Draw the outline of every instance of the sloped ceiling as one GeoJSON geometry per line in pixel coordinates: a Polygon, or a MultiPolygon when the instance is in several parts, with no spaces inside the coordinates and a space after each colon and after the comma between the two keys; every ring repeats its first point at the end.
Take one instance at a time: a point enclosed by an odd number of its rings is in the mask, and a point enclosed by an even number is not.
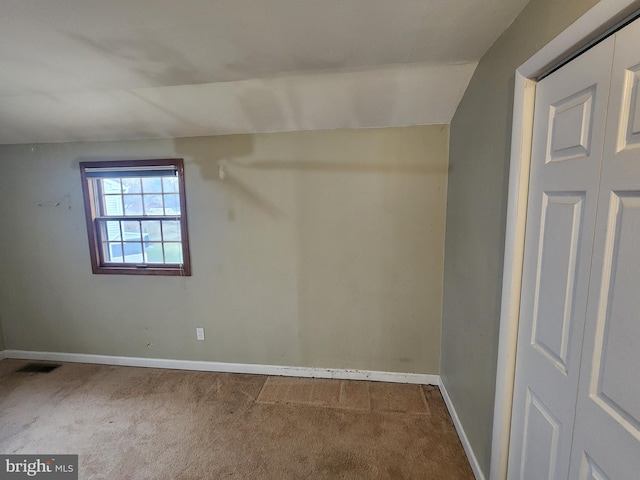
{"type": "Polygon", "coordinates": [[[350,127],[368,127],[444,123],[449,122],[481,56],[519,13],[528,0],[0,0],[0,143],[25,143],[152,138],[350,127]]]}

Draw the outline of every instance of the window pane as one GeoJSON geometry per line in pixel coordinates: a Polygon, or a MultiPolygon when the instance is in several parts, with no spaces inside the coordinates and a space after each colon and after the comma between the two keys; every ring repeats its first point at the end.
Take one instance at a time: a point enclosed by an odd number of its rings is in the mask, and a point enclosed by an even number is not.
{"type": "Polygon", "coordinates": [[[121,182],[119,178],[106,178],[102,180],[102,186],[104,194],[122,194],[121,186],[121,182]]]}
{"type": "Polygon", "coordinates": [[[135,215],[133,216],[143,215],[142,202],[142,195],[124,195],[124,215],[128,216],[135,215]]]}
{"type": "Polygon", "coordinates": [[[128,194],[137,193],[141,192],[141,178],[131,178],[127,177],[121,179],[122,183],[123,193],[130,193],[128,194]]]}
{"type": "Polygon", "coordinates": [[[149,178],[142,178],[143,193],[162,193],[162,180],[160,177],[156,178],[156,177],[149,178]]]}
{"type": "Polygon", "coordinates": [[[138,242],[142,241],[140,226],[140,223],[137,221],[122,221],[123,233],[123,240],[126,241],[138,241],[138,242]]]}
{"type": "Polygon", "coordinates": [[[178,181],[177,177],[163,177],[162,182],[163,180],[163,189],[165,193],[177,193],[178,191],[178,181]]]}
{"type": "Polygon", "coordinates": [[[109,242],[104,244],[105,248],[104,257],[107,263],[112,262],[110,263],[116,262],[121,263],[123,262],[122,249],[122,243],[109,242]]]}
{"type": "Polygon", "coordinates": [[[167,241],[181,241],[180,221],[163,221],[162,224],[164,240],[167,241]]]}
{"type": "Polygon", "coordinates": [[[119,221],[107,221],[103,223],[103,239],[111,241],[117,240],[121,240],[121,236],[120,223],[119,221]]]}
{"type": "Polygon", "coordinates": [[[182,251],[182,247],[181,243],[164,243],[165,253],[165,263],[172,264],[179,264],[183,263],[182,251]]]}
{"type": "Polygon", "coordinates": [[[143,239],[145,242],[152,241],[162,241],[162,234],[160,225],[160,221],[152,220],[150,221],[146,220],[142,222],[143,239]]]}
{"type": "Polygon", "coordinates": [[[145,262],[150,263],[164,263],[163,258],[163,251],[161,242],[146,242],[145,251],[145,262]]]}
{"type": "Polygon", "coordinates": [[[162,195],[144,195],[144,205],[145,215],[164,215],[162,200],[162,195]]]}
{"type": "Polygon", "coordinates": [[[123,242],[124,250],[124,256],[125,262],[130,263],[143,263],[143,244],[139,242],[123,242]]]}
{"type": "Polygon", "coordinates": [[[180,215],[180,204],[179,195],[175,194],[164,195],[165,211],[167,215],[180,215]]]}
{"type": "Polygon", "coordinates": [[[122,195],[104,195],[104,216],[120,216],[123,214],[122,195]]]}

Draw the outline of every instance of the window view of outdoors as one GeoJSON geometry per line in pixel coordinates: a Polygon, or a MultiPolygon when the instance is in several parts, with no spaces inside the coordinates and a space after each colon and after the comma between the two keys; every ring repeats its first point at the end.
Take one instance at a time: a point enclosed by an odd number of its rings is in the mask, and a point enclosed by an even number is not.
{"type": "Polygon", "coordinates": [[[110,263],[171,264],[181,264],[183,260],[180,224],[180,209],[179,186],[177,177],[138,177],[104,178],[96,179],[101,214],[98,219],[100,230],[104,261],[110,263]]]}

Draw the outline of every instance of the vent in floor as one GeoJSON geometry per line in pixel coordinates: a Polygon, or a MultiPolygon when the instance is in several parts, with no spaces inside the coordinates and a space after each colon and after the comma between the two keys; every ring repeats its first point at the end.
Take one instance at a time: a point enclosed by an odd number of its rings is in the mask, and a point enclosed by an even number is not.
{"type": "Polygon", "coordinates": [[[48,373],[61,366],[60,364],[42,363],[29,363],[24,366],[15,372],[30,373],[48,373]]]}

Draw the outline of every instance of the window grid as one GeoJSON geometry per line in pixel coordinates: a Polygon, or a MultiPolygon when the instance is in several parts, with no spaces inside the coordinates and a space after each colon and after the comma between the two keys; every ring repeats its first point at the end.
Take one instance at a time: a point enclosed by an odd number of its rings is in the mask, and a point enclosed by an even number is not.
{"type": "MultiPolygon", "coordinates": [[[[121,195],[120,197],[121,205],[122,205],[122,209],[123,215],[126,211],[125,208],[124,199],[124,195],[121,195]]],[[[122,194],[123,190],[122,185],[122,179],[118,179],[120,184],[120,194],[122,194]]],[[[121,230],[121,238],[123,238],[122,235],[122,225],[120,226],[121,230]]],[[[104,181],[105,180],[102,180],[102,184],[104,181]]]]}
{"type": "Polygon", "coordinates": [[[163,264],[180,264],[183,260],[181,233],[179,218],[174,216],[166,217],[137,218],[108,216],[95,219],[99,225],[102,258],[104,262],[109,264],[128,263],[126,257],[131,256],[132,248],[135,256],[136,249],[132,246],[136,245],[141,256],[140,263],[163,264]],[[137,222],[136,239],[127,240],[126,236],[127,231],[124,227],[125,222],[137,222]],[[118,223],[118,239],[109,238],[108,222],[118,223]],[[152,238],[151,234],[145,224],[158,223],[159,238],[152,238]],[[157,259],[149,256],[148,247],[159,246],[161,256],[157,259]],[[173,224],[176,231],[172,233],[174,239],[166,240],[166,232],[167,224],[173,224]],[[173,258],[168,259],[167,246],[174,246],[173,258]],[[114,255],[113,245],[120,245],[120,255],[114,255]],[[118,260],[113,260],[115,256],[118,260]]]}
{"type": "MultiPolygon", "coordinates": [[[[162,244],[163,263],[166,263],[166,257],[164,239],[164,230],[163,226],[164,222],[160,220],[160,232],[161,236],[162,244]]],[[[163,200],[163,208],[166,212],[166,209],[164,209],[164,198],[163,200]]]]}
{"type": "Polygon", "coordinates": [[[120,216],[114,213],[109,213],[110,199],[118,199],[119,208],[122,212],[122,216],[132,217],[141,216],[179,216],[179,193],[162,193],[159,192],[155,193],[137,193],[131,194],[125,193],[121,194],[113,193],[102,193],[101,210],[101,216],[108,217],[120,216]],[[160,200],[161,205],[155,208],[162,209],[162,212],[153,213],[147,204],[152,202],[152,198],[154,202],[160,200]],[[139,202],[139,207],[140,213],[132,213],[127,206],[139,202]],[[178,206],[178,210],[173,209],[173,213],[168,211],[168,204],[178,206]]]}

